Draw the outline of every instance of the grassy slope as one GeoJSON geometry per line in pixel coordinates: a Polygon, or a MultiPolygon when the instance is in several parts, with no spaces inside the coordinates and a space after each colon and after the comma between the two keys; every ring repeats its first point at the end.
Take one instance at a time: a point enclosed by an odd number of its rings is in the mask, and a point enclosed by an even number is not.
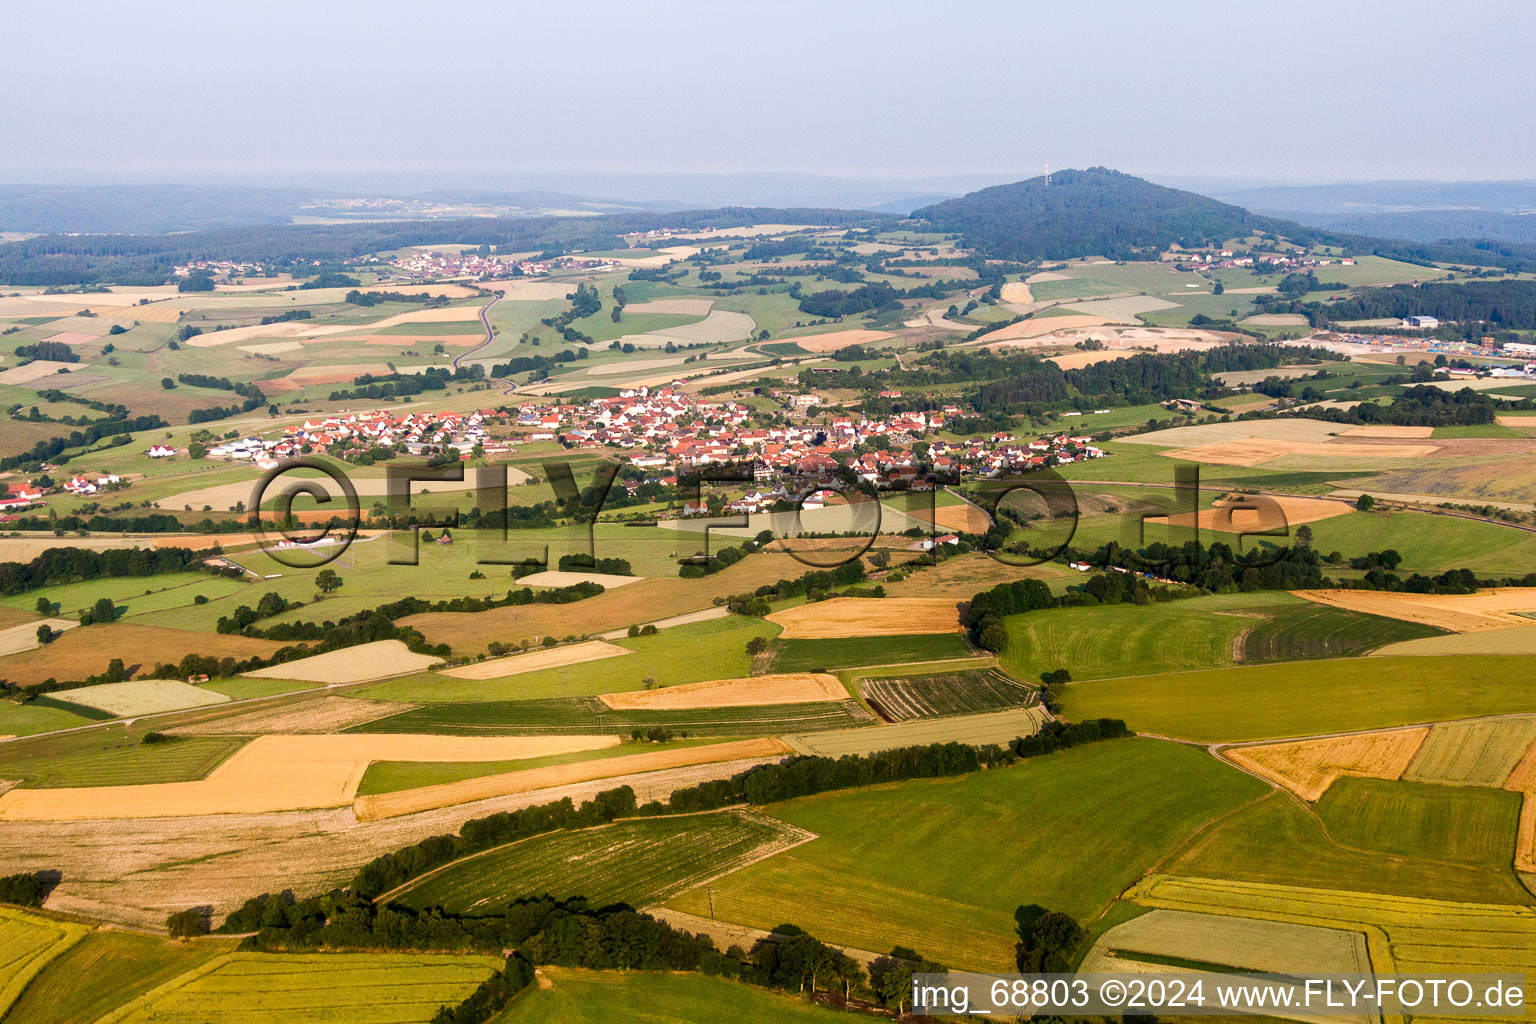
{"type": "Polygon", "coordinates": [[[7,1024],[55,1024],[60,1021],[93,1021],[123,1003],[235,947],[235,940],[211,940],[189,943],[172,942],[159,937],[121,931],[95,931],[58,957],[26,988],[6,1018],[7,1024]]]}
{"type": "Polygon", "coordinates": [[[844,1024],[856,1018],[847,1013],[811,1004],[801,999],[731,981],[694,974],[631,972],[600,972],[548,967],[541,969],[552,987],[532,987],[519,995],[499,1021],[503,1024],[605,1024],[621,1020],[631,1024],[681,1024],[707,1020],[730,1021],[739,1024],[844,1024]]]}
{"type": "Polygon", "coordinates": [[[432,673],[381,682],[360,694],[371,698],[412,702],[494,701],[584,696],[641,689],[647,676],[654,677],[661,686],[749,675],[752,659],[745,651],[747,641],[754,636],[773,637],[779,628],[760,619],[735,616],[672,627],[647,637],[626,638],[613,642],[636,653],[551,669],[486,680],[464,680],[432,673]]]}
{"type": "Polygon", "coordinates": [[[1159,870],[1174,874],[1479,902],[1530,903],[1531,897],[1509,867],[1519,803],[1518,794],[1374,780],[1340,779],[1313,809],[1279,791],[1207,830],[1159,870]]]}
{"type": "MultiPolygon", "coordinates": [[[[1264,793],[1262,784],[1212,760],[1201,751],[1163,742],[1137,739],[1101,743],[962,778],[901,783],[796,800],[771,808],[774,815],[818,834],[819,839],[714,882],[719,917],[766,928],[790,920],[829,940],[878,951],[898,942],[958,967],[1012,969],[1014,909],[1033,901],[1084,918],[1093,916],[1193,828],[1264,793]]],[[[707,895],[698,889],[671,902],[682,910],[708,914],[707,895]]]]}
{"type": "Polygon", "coordinates": [[[1535,659],[1527,657],[1449,657],[1379,658],[1238,667],[1100,680],[1067,686],[1062,698],[1067,718],[1122,717],[1132,729],[1203,742],[1240,741],[1376,728],[1428,721],[1527,711],[1536,703],[1535,659]]]}

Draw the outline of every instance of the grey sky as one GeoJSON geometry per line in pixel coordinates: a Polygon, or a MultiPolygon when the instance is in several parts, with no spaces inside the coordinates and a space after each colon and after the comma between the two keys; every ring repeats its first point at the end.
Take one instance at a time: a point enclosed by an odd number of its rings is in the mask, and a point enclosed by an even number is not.
{"type": "Polygon", "coordinates": [[[1,3],[0,167],[12,181],[42,169],[150,171],[166,179],[289,171],[479,171],[694,172],[795,171],[871,178],[989,172],[1032,176],[1043,168],[1102,164],[1138,173],[1321,181],[1354,178],[1536,178],[1532,99],[1536,94],[1536,10],[1524,2],[1137,0],[1133,2],[685,2],[401,3],[390,1],[45,3],[1,3]]]}

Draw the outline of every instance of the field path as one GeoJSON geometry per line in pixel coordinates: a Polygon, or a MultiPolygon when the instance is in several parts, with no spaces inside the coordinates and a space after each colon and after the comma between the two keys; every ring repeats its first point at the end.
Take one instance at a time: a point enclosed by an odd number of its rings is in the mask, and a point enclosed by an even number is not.
{"type": "Polygon", "coordinates": [[[488,311],[502,297],[500,293],[495,293],[493,298],[479,310],[479,318],[485,331],[485,338],[480,344],[457,355],[453,358],[450,364],[454,370],[458,370],[463,359],[474,354],[489,345],[494,339],[494,332],[488,320],[488,311]]]}

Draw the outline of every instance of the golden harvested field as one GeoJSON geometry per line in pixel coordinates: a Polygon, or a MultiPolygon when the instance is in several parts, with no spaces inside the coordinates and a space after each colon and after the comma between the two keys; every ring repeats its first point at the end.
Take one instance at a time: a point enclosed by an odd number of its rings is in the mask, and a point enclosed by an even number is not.
{"type": "Polygon", "coordinates": [[[187,653],[206,654],[215,649],[220,655],[241,659],[256,655],[267,657],[284,645],[278,642],[234,635],[219,635],[215,641],[211,634],[158,626],[139,625],[121,621],[80,627],[68,631],[45,648],[39,648],[0,659],[0,677],[24,684],[40,682],[51,677],[63,680],[78,680],[104,672],[113,658],[121,658],[130,669],[148,672],[161,662],[178,663],[187,653]]]}
{"type": "Polygon", "coordinates": [[[656,710],[673,710],[746,706],[772,704],[815,703],[848,700],[848,692],[835,676],[823,673],[788,673],[706,681],[648,690],[603,694],[598,698],[613,709],[656,710]]]}
{"type": "Polygon", "coordinates": [[[319,734],[332,733],[410,709],[415,705],[339,696],[321,696],[273,707],[208,719],[167,730],[176,735],[244,735],[319,734]]]}
{"type": "Polygon", "coordinates": [[[643,577],[553,570],[548,570],[521,577],[518,581],[522,586],[554,588],[566,587],[585,582],[594,582],[608,589],[612,589],[640,582],[643,577]]]}
{"type": "Polygon", "coordinates": [[[1047,356],[1047,360],[1054,363],[1062,370],[1078,369],[1104,362],[1127,359],[1138,353],[1125,350],[1099,350],[1095,351],[1075,351],[1059,355],[1047,356]]]}
{"type": "Polygon", "coordinates": [[[1415,757],[1429,732],[1427,727],[1411,728],[1278,743],[1224,748],[1219,751],[1221,756],[1280,787],[1290,790],[1308,801],[1316,801],[1342,775],[1390,780],[1400,779],[1415,757]]]}
{"type": "Polygon", "coordinates": [[[461,679],[480,680],[506,677],[523,673],[567,666],[607,658],[632,654],[632,650],[599,640],[594,640],[581,643],[488,660],[446,670],[441,674],[461,679]]]}
{"type": "Polygon", "coordinates": [[[77,363],[37,359],[27,364],[0,371],[0,384],[9,385],[26,385],[56,374],[62,369],[74,373],[86,368],[77,363]]]}
{"type": "Polygon", "coordinates": [[[538,604],[500,608],[478,613],[427,613],[404,617],[398,624],[416,627],[433,643],[447,643],[461,655],[482,650],[491,639],[511,643],[547,636],[588,635],[714,607],[714,597],[724,597],[804,574],[806,566],[789,555],[765,552],[753,554],[725,569],[699,579],[653,578],[567,605],[538,604]]]}
{"type": "Polygon", "coordinates": [[[1353,459],[1417,459],[1429,457],[1440,451],[1439,445],[1380,444],[1356,444],[1333,442],[1308,442],[1258,438],[1248,438],[1160,452],[1165,457],[1218,465],[1257,466],[1285,456],[1296,455],[1324,458],[1353,459]]]}
{"type": "Polygon", "coordinates": [[[319,683],[354,683],[425,670],[441,661],[438,657],[413,653],[400,640],[384,640],[328,652],[292,662],[275,665],[247,673],[249,677],[307,681],[319,683]]]}
{"type": "Polygon", "coordinates": [[[855,345],[868,344],[893,337],[889,333],[876,330],[850,329],[789,339],[806,351],[816,353],[834,352],[855,345]]]}
{"type": "MultiPolygon", "coordinates": [[[[466,802],[639,773],[790,753],[790,747],[775,737],[753,739],[577,762],[476,778],[384,794],[356,797],[353,811],[360,821],[370,821],[425,811],[466,802]]],[[[504,759],[487,757],[480,760],[504,759]]]]}
{"type": "Polygon", "coordinates": [[[70,703],[82,705],[123,717],[174,711],[226,703],[230,700],[228,696],[174,679],[146,679],[84,687],[65,691],[60,696],[70,703]]]}
{"type": "Polygon", "coordinates": [[[352,801],[367,766],[376,760],[451,762],[520,760],[617,746],[618,736],[476,737],[394,734],[262,736],[248,743],[201,781],[83,788],[13,789],[0,796],[0,820],[64,820],[191,816],[236,813],[260,813],[343,806],[352,801]]]}
{"type": "Polygon", "coordinates": [[[1294,526],[1348,514],[1355,509],[1348,501],[1284,496],[1262,495],[1258,496],[1243,496],[1231,501],[1217,500],[1211,508],[1194,513],[1181,513],[1171,516],[1149,518],[1148,522],[1187,527],[1197,524],[1199,529],[1233,533],[1257,532],[1294,526]]]}
{"type": "Polygon", "coordinates": [[[985,511],[967,502],[956,505],[949,505],[930,510],[915,511],[909,514],[925,522],[930,521],[940,529],[963,533],[984,534],[990,526],[991,520],[985,511]]]}
{"type": "Polygon", "coordinates": [[[1536,590],[1529,588],[1491,588],[1467,595],[1421,594],[1351,590],[1306,590],[1293,592],[1298,596],[1320,604],[1434,626],[1458,633],[1536,626],[1536,620],[1522,616],[1518,612],[1536,612],[1536,590]]]}
{"type": "Polygon", "coordinates": [[[1522,808],[1517,837],[1514,864],[1517,871],[1531,873],[1536,872],[1536,742],[1533,742],[1503,784],[1502,788],[1523,794],[1522,808]]]}
{"type": "Polygon", "coordinates": [[[918,569],[902,582],[884,584],[890,597],[920,596],[934,598],[949,598],[958,601],[967,600],[978,592],[999,584],[1025,578],[1051,579],[1075,573],[1053,562],[1025,567],[1010,566],[977,551],[947,559],[936,566],[918,569]]]}
{"type": "Polygon", "coordinates": [[[1518,429],[1536,429],[1536,416],[1526,415],[1505,415],[1496,417],[1498,424],[1518,429]]]}
{"type": "Polygon", "coordinates": [[[1427,739],[1403,777],[1415,781],[1474,786],[1497,787],[1506,781],[1536,739],[1536,717],[1525,716],[1440,723],[1433,726],[1427,739]]]}
{"type": "Polygon", "coordinates": [[[906,597],[877,599],[859,598],[836,598],[782,610],[766,617],[783,628],[781,639],[816,639],[869,636],[885,636],[959,632],[960,628],[957,602],[947,598],[906,597]]]}
{"type": "Polygon", "coordinates": [[[1006,304],[1016,303],[1021,304],[1032,303],[1034,299],[1029,284],[1025,281],[1003,283],[1000,292],[1001,301],[1006,304]]]}
{"type": "Polygon", "coordinates": [[[1451,633],[1395,643],[1369,652],[1367,656],[1517,655],[1536,655],[1536,630],[1520,629],[1491,629],[1468,633],[1451,633]]]}
{"type": "Polygon", "coordinates": [[[985,348],[996,348],[998,343],[1033,338],[1070,329],[1102,326],[1106,321],[1100,317],[1087,315],[1071,315],[1026,320],[991,331],[981,339],[985,348]]]}
{"type": "Polygon", "coordinates": [[[168,303],[156,303],[149,306],[136,308],[132,314],[133,318],[144,322],[157,323],[177,323],[182,313],[186,311],[186,307],[168,303]]]}

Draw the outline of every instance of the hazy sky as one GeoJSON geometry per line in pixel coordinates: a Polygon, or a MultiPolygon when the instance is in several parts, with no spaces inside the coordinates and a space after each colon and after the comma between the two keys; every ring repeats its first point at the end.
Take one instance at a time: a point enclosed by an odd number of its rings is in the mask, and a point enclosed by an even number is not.
{"type": "Polygon", "coordinates": [[[691,172],[796,171],[871,178],[991,172],[1032,176],[1043,168],[1102,164],[1137,173],[1320,181],[1401,177],[1536,178],[1536,9],[1522,0],[1430,3],[1417,0],[1049,2],[667,2],[663,0],[459,3],[328,0],[238,3],[5,0],[0,6],[5,58],[0,63],[0,167],[12,181],[38,170],[151,171],[168,180],[210,171],[239,178],[272,171],[482,171],[691,172]]]}

